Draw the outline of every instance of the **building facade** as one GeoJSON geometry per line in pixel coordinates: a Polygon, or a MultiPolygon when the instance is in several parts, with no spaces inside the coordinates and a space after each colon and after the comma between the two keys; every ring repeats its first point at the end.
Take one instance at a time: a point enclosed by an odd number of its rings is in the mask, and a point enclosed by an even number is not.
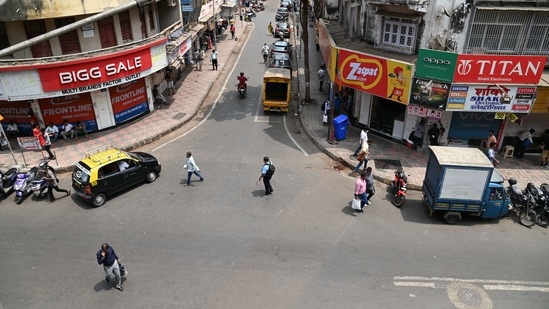
{"type": "Polygon", "coordinates": [[[420,119],[427,118],[428,128],[435,123],[444,127],[446,133],[440,142],[460,146],[477,145],[488,136],[488,130],[494,130],[499,137],[500,147],[509,142],[522,131],[534,128],[539,134],[549,127],[549,115],[547,108],[546,96],[535,94],[545,93],[542,77],[549,53],[549,2],[544,1],[404,0],[346,0],[333,3],[324,2],[323,14],[332,19],[319,25],[319,33],[328,32],[331,42],[325,39],[320,44],[327,49],[333,49],[336,56],[329,58],[323,53],[325,59],[333,67],[331,79],[341,89],[348,87],[355,90],[351,117],[360,125],[368,125],[372,130],[397,139],[406,139],[420,119]],[[348,78],[353,66],[373,74],[348,78]],[[401,94],[400,100],[395,94],[401,94]]]}

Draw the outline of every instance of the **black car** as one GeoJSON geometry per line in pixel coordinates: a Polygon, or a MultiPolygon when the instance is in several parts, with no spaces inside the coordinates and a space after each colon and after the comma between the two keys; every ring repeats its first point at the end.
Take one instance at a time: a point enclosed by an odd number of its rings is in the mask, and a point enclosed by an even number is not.
{"type": "Polygon", "coordinates": [[[291,44],[287,41],[281,40],[277,40],[279,41],[275,41],[272,45],[271,52],[271,54],[276,53],[285,53],[290,55],[291,58],[292,54],[292,44],[291,44]]]}
{"type": "Polygon", "coordinates": [[[275,29],[275,37],[284,38],[289,38],[291,33],[290,26],[287,22],[277,22],[275,29]]]}
{"type": "Polygon", "coordinates": [[[282,53],[273,53],[271,56],[271,61],[270,59],[269,67],[274,68],[282,68],[289,69],[290,71],[290,75],[292,75],[292,66],[291,59],[289,55],[290,54],[282,53]]]}

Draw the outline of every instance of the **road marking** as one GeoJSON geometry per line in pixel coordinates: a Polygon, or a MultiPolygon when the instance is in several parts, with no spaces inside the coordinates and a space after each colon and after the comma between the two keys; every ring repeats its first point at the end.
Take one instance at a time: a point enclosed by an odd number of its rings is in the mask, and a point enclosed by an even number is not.
{"type": "MultiPolygon", "coordinates": [[[[394,285],[397,286],[417,287],[423,287],[436,288],[438,287],[434,284],[436,283],[428,282],[394,282],[394,285]]],[[[439,287],[441,287],[440,285],[439,287]]]]}
{"type": "Polygon", "coordinates": [[[306,156],[310,156],[309,155],[298,143],[291,134],[288,129],[287,124],[286,117],[287,119],[287,113],[283,118],[283,122],[285,130],[288,136],[299,150],[306,156]]]}
{"type": "Polygon", "coordinates": [[[392,279],[401,281],[394,281],[394,286],[409,287],[442,288],[446,288],[454,283],[467,284],[478,283],[486,290],[511,291],[531,291],[536,292],[549,293],[549,282],[533,281],[502,280],[480,279],[461,279],[455,278],[433,277],[409,276],[396,276],[392,279]],[[435,281],[433,282],[424,282],[426,281],[435,281]],[[450,284],[446,284],[447,281],[450,284]]]}
{"type": "Polygon", "coordinates": [[[483,285],[483,288],[487,290],[511,291],[533,291],[549,293],[549,288],[545,287],[519,286],[521,285],[483,285]]]}
{"type": "MultiPolygon", "coordinates": [[[[159,149],[163,147],[184,137],[202,125],[205,121],[209,119],[215,108],[219,102],[220,97],[223,95],[224,91],[222,90],[218,95],[214,101],[212,107],[205,118],[189,130],[181,135],[151,150],[154,152],[159,149]]],[[[222,89],[225,89],[228,82],[234,71],[237,66],[233,66],[230,73],[228,74],[226,79],[222,87],[222,89]]],[[[242,50],[246,46],[251,36],[252,35],[248,35],[245,42],[242,47],[242,50]]],[[[237,57],[236,62],[238,62],[242,54],[241,52],[237,57]]],[[[254,24],[252,23],[252,29],[250,30],[250,34],[254,31],[254,24]]]]}
{"type": "Polygon", "coordinates": [[[415,281],[413,280],[420,281],[440,281],[455,282],[478,283],[496,284],[521,285],[536,285],[549,286],[549,282],[535,281],[523,281],[509,280],[473,279],[460,279],[456,278],[436,277],[411,276],[394,276],[393,278],[394,280],[415,281]]]}

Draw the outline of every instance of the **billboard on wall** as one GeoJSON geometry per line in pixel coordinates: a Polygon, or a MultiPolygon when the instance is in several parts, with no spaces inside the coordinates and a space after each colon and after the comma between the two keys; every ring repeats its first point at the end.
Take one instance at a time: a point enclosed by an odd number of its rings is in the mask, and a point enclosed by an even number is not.
{"type": "Polygon", "coordinates": [[[446,110],[451,111],[486,112],[529,113],[536,91],[536,86],[512,86],[482,85],[461,85],[453,84],[450,88],[446,110]],[[505,102],[504,97],[508,95],[509,101],[505,102]]]}
{"type": "Polygon", "coordinates": [[[57,125],[61,125],[66,120],[73,124],[77,121],[85,123],[87,130],[92,131],[97,130],[97,125],[91,95],[88,93],[81,93],[83,94],[78,94],[54,98],[40,99],[38,101],[43,118],[45,123],[48,124],[52,122],[57,125]]]}
{"type": "Polygon", "coordinates": [[[31,107],[29,102],[8,102],[0,101],[0,114],[5,118],[2,122],[5,128],[10,121],[13,121],[17,123],[19,128],[20,134],[32,133],[31,122],[36,121],[36,117],[33,115],[31,107]]]}
{"type": "Polygon", "coordinates": [[[538,84],[547,61],[547,56],[486,55],[468,54],[459,54],[453,80],[456,83],[462,83],[466,84],[475,83],[524,84],[538,84]]]}
{"type": "Polygon", "coordinates": [[[114,87],[109,88],[109,92],[113,111],[116,124],[122,123],[146,112],[149,111],[145,82],[143,78],[139,80],[127,83],[114,87]]]}
{"type": "Polygon", "coordinates": [[[420,49],[416,63],[415,76],[416,77],[451,83],[453,79],[458,54],[442,51],[424,49],[420,49]]]}
{"type": "Polygon", "coordinates": [[[424,79],[414,78],[412,83],[411,92],[410,103],[421,106],[434,109],[439,109],[444,110],[448,99],[450,84],[446,83],[436,82],[432,80],[428,80],[424,79]]]}
{"type": "Polygon", "coordinates": [[[338,56],[338,79],[337,81],[339,85],[349,87],[395,101],[407,105],[409,101],[413,64],[378,57],[366,54],[359,53],[343,49],[339,49],[338,56]]]}
{"type": "Polygon", "coordinates": [[[326,72],[330,78],[330,80],[335,81],[336,77],[337,55],[338,50],[323,20],[319,18],[318,23],[318,40],[321,54],[323,59],[326,66],[326,72]]]}

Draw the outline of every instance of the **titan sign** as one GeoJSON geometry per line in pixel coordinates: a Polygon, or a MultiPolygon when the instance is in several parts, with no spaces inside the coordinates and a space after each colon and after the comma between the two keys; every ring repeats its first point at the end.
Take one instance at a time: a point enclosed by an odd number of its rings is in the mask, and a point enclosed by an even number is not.
{"type": "Polygon", "coordinates": [[[483,55],[461,54],[457,56],[457,64],[454,75],[454,83],[490,83],[513,84],[535,84],[539,83],[545,65],[547,60],[547,56],[525,56],[503,55],[483,55]]]}
{"type": "Polygon", "coordinates": [[[420,49],[416,65],[415,77],[438,81],[441,81],[451,83],[453,79],[456,64],[457,54],[447,52],[425,49],[420,49]]]}

